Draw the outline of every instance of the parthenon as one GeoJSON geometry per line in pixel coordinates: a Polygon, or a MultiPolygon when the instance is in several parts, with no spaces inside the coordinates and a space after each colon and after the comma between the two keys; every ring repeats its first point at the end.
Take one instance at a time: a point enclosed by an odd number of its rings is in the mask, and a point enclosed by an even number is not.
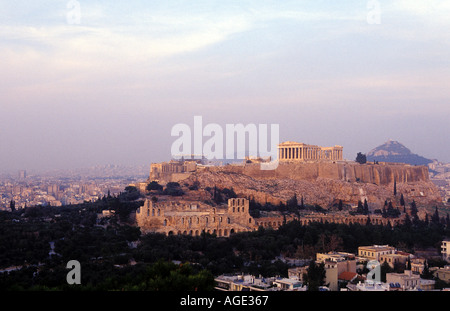
{"type": "Polygon", "coordinates": [[[306,161],[327,160],[334,161],[339,160],[343,160],[343,147],[337,145],[333,147],[324,147],[289,141],[282,143],[278,145],[278,157],[279,161],[306,161]]]}

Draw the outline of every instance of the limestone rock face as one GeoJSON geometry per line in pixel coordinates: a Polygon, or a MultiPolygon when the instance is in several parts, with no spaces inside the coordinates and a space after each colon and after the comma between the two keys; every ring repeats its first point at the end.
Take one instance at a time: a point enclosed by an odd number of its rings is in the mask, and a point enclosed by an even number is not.
{"type": "Polygon", "coordinates": [[[371,183],[379,185],[388,185],[395,181],[404,183],[404,182],[429,181],[428,170],[427,166],[414,166],[398,164],[357,164],[353,163],[313,162],[311,163],[280,163],[278,167],[274,170],[261,170],[259,165],[231,166],[220,167],[219,170],[227,171],[244,174],[255,178],[264,179],[280,179],[287,178],[297,180],[315,180],[318,178],[326,178],[336,180],[355,182],[371,183]]]}
{"type": "Polygon", "coordinates": [[[365,199],[375,208],[383,208],[385,200],[397,201],[402,193],[405,201],[411,203],[413,199],[419,204],[427,205],[442,202],[438,190],[434,184],[429,181],[427,167],[394,164],[390,165],[386,164],[382,165],[345,163],[319,162],[315,163],[281,164],[274,170],[261,171],[258,165],[212,167],[191,174],[184,182],[189,183],[197,182],[203,187],[233,188],[238,196],[252,198],[261,204],[268,203],[277,204],[284,203],[296,194],[299,199],[302,195],[306,204],[318,204],[326,209],[341,200],[348,204],[354,204],[365,199]],[[394,182],[396,182],[397,196],[393,196],[394,182]]]}

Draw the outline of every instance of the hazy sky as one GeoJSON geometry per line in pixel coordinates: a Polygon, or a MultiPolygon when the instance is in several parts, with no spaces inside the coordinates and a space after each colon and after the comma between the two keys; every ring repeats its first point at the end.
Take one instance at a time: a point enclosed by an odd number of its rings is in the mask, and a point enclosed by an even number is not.
{"type": "Polygon", "coordinates": [[[375,1],[195,1],[87,1],[14,1],[0,0],[0,170],[39,169],[84,167],[99,164],[145,164],[169,159],[171,145],[176,138],[171,137],[171,128],[178,123],[193,125],[193,116],[203,116],[203,123],[280,124],[280,141],[290,140],[326,146],[338,144],[344,146],[344,158],[354,159],[358,151],[366,152],[390,139],[398,140],[414,152],[429,158],[450,162],[450,1],[435,0],[375,1]]]}

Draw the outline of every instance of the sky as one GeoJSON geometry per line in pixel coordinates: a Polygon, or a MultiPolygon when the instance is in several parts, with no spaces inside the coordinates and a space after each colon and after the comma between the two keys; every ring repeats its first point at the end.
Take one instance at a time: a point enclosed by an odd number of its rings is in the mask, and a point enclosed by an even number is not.
{"type": "Polygon", "coordinates": [[[358,151],[365,153],[390,139],[400,141],[413,152],[432,159],[450,162],[450,18],[450,2],[438,0],[318,1],[212,1],[151,1],[61,0],[13,1],[0,0],[0,171],[41,170],[84,167],[106,164],[142,165],[171,159],[171,146],[177,138],[170,135],[172,127],[180,123],[193,126],[194,116],[201,116],[204,124],[273,124],[279,124],[280,141],[295,141],[324,146],[342,145],[345,159],[354,160],[358,151]]]}

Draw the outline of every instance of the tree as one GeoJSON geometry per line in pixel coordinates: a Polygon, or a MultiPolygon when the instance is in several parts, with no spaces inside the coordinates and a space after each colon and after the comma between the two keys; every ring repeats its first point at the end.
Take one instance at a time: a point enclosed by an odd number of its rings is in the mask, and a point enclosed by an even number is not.
{"type": "Polygon", "coordinates": [[[412,270],[412,267],[410,258],[408,257],[406,266],[406,270],[412,270]]]}
{"type": "Polygon", "coordinates": [[[356,159],[355,161],[360,164],[363,164],[367,162],[367,160],[366,155],[361,153],[362,152],[358,152],[357,155],[356,159]]]}
{"type": "Polygon", "coordinates": [[[163,189],[163,185],[162,187],[159,183],[155,181],[151,181],[147,186],[146,189],[148,191],[156,190],[157,191],[162,191],[163,189]]]}
{"type": "Polygon", "coordinates": [[[417,216],[418,212],[417,206],[415,200],[413,200],[413,202],[411,204],[411,215],[413,216],[417,216]]]}
{"type": "Polygon", "coordinates": [[[363,211],[365,215],[368,215],[369,213],[369,211],[367,199],[365,199],[364,202],[363,211]]]}
{"type": "Polygon", "coordinates": [[[382,263],[380,268],[381,270],[381,280],[382,282],[386,282],[386,274],[389,273],[393,272],[394,270],[392,269],[387,261],[386,261],[382,263]]]}
{"type": "Polygon", "coordinates": [[[298,205],[298,202],[296,194],[294,192],[294,195],[286,202],[288,207],[295,207],[295,209],[298,205]]]}
{"type": "Polygon", "coordinates": [[[16,201],[12,200],[10,202],[10,208],[12,212],[15,211],[15,202],[16,201]]]}
{"type": "Polygon", "coordinates": [[[311,260],[308,268],[307,273],[305,276],[305,280],[308,287],[308,291],[318,291],[320,286],[323,286],[325,283],[325,277],[326,273],[324,265],[324,263],[316,264],[314,260],[311,260]]]}
{"type": "Polygon", "coordinates": [[[358,205],[356,213],[359,214],[368,215],[369,213],[368,204],[366,198],[364,201],[364,205],[359,199],[358,204],[358,205]]]}
{"type": "Polygon", "coordinates": [[[439,224],[440,220],[439,214],[437,206],[435,207],[435,211],[431,218],[431,222],[435,224],[439,224]]]}
{"type": "Polygon", "coordinates": [[[338,210],[341,211],[343,210],[343,202],[340,198],[338,205],[338,210]]]}
{"type": "Polygon", "coordinates": [[[164,189],[163,193],[166,195],[176,196],[180,196],[184,194],[183,190],[181,188],[180,184],[177,182],[168,182],[165,189],[164,189]]]}
{"type": "Polygon", "coordinates": [[[428,261],[426,260],[424,264],[424,268],[421,275],[420,274],[421,278],[426,279],[433,279],[433,273],[429,270],[428,261]]]}
{"type": "Polygon", "coordinates": [[[403,206],[405,206],[405,202],[403,194],[401,194],[400,200],[400,204],[403,206]]]}
{"type": "Polygon", "coordinates": [[[397,192],[397,184],[395,179],[394,181],[394,196],[396,196],[397,192]]]}

